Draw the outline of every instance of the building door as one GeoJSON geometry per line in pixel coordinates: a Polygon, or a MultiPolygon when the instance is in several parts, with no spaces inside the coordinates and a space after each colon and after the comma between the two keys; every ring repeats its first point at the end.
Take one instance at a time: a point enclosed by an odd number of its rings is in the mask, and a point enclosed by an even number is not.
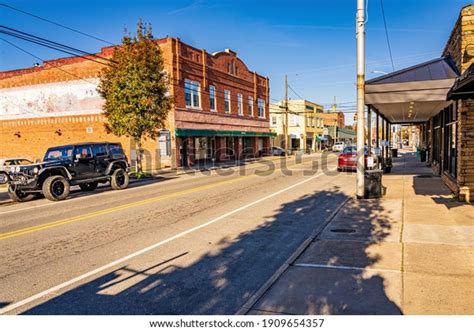
{"type": "Polygon", "coordinates": [[[183,139],[181,143],[180,144],[180,166],[183,167],[187,167],[188,165],[188,143],[187,139],[183,139]]]}
{"type": "Polygon", "coordinates": [[[312,147],[313,139],[311,138],[307,138],[306,141],[306,153],[311,153],[312,149],[312,147]]]}
{"type": "Polygon", "coordinates": [[[253,151],[252,140],[253,139],[248,137],[244,137],[242,138],[243,148],[243,153],[244,157],[248,157],[248,156],[252,155],[253,151]]]}
{"type": "Polygon", "coordinates": [[[230,157],[231,158],[235,157],[235,141],[234,137],[226,137],[226,155],[230,157]]]}
{"type": "Polygon", "coordinates": [[[208,153],[211,159],[216,160],[216,137],[210,137],[209,140],[209,149],[208,153]]]}

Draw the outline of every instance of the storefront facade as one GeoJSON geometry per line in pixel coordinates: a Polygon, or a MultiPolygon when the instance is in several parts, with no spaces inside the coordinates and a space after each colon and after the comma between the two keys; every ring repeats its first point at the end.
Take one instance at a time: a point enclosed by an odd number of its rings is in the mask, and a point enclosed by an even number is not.
{"type": "Polygon", "coordinates": [[[474,192],[474,89],[472,67],[474,60],[474,4],[463,8],[444,50],[441,58],[430,61],[377,78],[366,82],[366,101],[370,112],[374,112],[382,121],[382,128],[387,133],[386,138],[390,140],[391,124],[414,125],[418,133],[417,148],[426,150],[428,154],[426,161],[435,175],[439,175],[450,189],[462,200],[473,201],[474,192]]]}

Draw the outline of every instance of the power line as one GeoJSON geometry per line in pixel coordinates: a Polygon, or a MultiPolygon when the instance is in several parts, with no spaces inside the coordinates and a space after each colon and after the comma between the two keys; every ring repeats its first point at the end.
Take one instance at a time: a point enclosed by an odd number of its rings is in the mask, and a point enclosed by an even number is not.
{"type": "Polygon", "coordinates": [[[15,29],[0,25],[0,33],[7,35],[33,43],[45,47],[52,49],[71,55],[80,57],[96,62],[100,64],[104,64],[104,63],[87,57],[92,57],[108,62],[113,62],[113,60],[106,58],[72,47],[47,39],[15,29]]]}
{"type": "Polygon", "coordinates": [[[6,4],[4,3],[0,3],[0,6],[2,6],[10,9],[24,14],[35,18],[49,23],[63,28],[74,32],[88,37],[108,44],[110,45],[114,45],[114,44],[108,41],[103,39],[84,32],[78,30],[64,25],[50,20],[31,13],[25,11],[6,4]]]}
{"type": "Polygon", "coordinates": [[[389,38],[388,31],[385,14],[383,2],[383,0],[380,0],[381,7],[384,24],[386,37],[388,48],[392,66],[393,71],[395,71],[395,68],[392,54],[390,42],[389,38]]]}
{"type": "Polygon", "coordinates": [[[288,84],[289,89],[298,97],[301,99],[305,99],[299,95],[292,87],[288,84]]]}

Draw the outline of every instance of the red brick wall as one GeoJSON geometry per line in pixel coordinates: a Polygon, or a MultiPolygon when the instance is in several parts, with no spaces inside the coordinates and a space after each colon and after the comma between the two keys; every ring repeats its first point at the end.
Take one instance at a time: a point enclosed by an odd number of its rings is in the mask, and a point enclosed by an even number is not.
{"type": "Polygon", "coordinates": [[[129,152],[130,148],[129,138],[119,138],[111,134],[107,134],[104,127],[104,118],[100,115],[86,115],[84,116],[51,117],[36,119],[24,119],[18,120],[0,121],[0,157],[23,156],[35,159],[42,158],[47,148],[51,146],[91,141],[104,141],[121,142],[124,148],[129,152]],[[87,133],[86,128],[91,128],[94,133],[87,133]]]}
{"type": "Polygon", "coordinates": [[[201,86],[201,107],[204,112],[208,112],[214,115],[225,114],[224,109],[224,90],[229,90],[231,94],[231,114],[238,116],[237,95],[238,93],[242,94],[243,104],[243,117],[254,119],[258,121],[257,102],[258,98],[263,99],[266,103],[265,115],[268,131],[269,129],[269,123],[268,82],[266,78],[251,72],[241,60],[237,58],[235,53],[231,51],[218,53],[215,55],[211,55],[206,52],[185,44],[177,40],[179,44],[179,48],[173,47],[173,52],[179,52],[179,63],[175,67],[177,71],[173,80],[175,101],[175,107],[178,109],[186,110],[185,100],[184,83],[185,79],[193,80],[199,82],[201,86]],[[210,106],[209,85],[215,86],[217,98],[217,114],[210,111],[210,106]],[[248,114],[248,96],[252,96],[254,100],[254,110],[252,118],[248,114]],[[234,60],[236,71],[236,75],[228,74],[228,63],[234,60]]]}

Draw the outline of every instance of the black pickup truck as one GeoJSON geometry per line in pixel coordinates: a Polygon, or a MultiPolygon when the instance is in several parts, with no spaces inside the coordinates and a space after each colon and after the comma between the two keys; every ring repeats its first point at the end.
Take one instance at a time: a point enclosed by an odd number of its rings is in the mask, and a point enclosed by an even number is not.
{"type": "Polygon", "coordinates": [[[48,199],[54,201],[64,200],[68,197],[71,186],[78,185],[85,191],[94,191],[100,183],[110,182],[113,189],[119,190],[127,188],[129,183],[129,165],[120,143],[103,143],[84,143],[53,147],[48,149],[41,163],[22,165],[11,167],[8,177],[8,193],[14,201],[22,202],[31,200],[36,195],[42,194],[48,199]]]}

